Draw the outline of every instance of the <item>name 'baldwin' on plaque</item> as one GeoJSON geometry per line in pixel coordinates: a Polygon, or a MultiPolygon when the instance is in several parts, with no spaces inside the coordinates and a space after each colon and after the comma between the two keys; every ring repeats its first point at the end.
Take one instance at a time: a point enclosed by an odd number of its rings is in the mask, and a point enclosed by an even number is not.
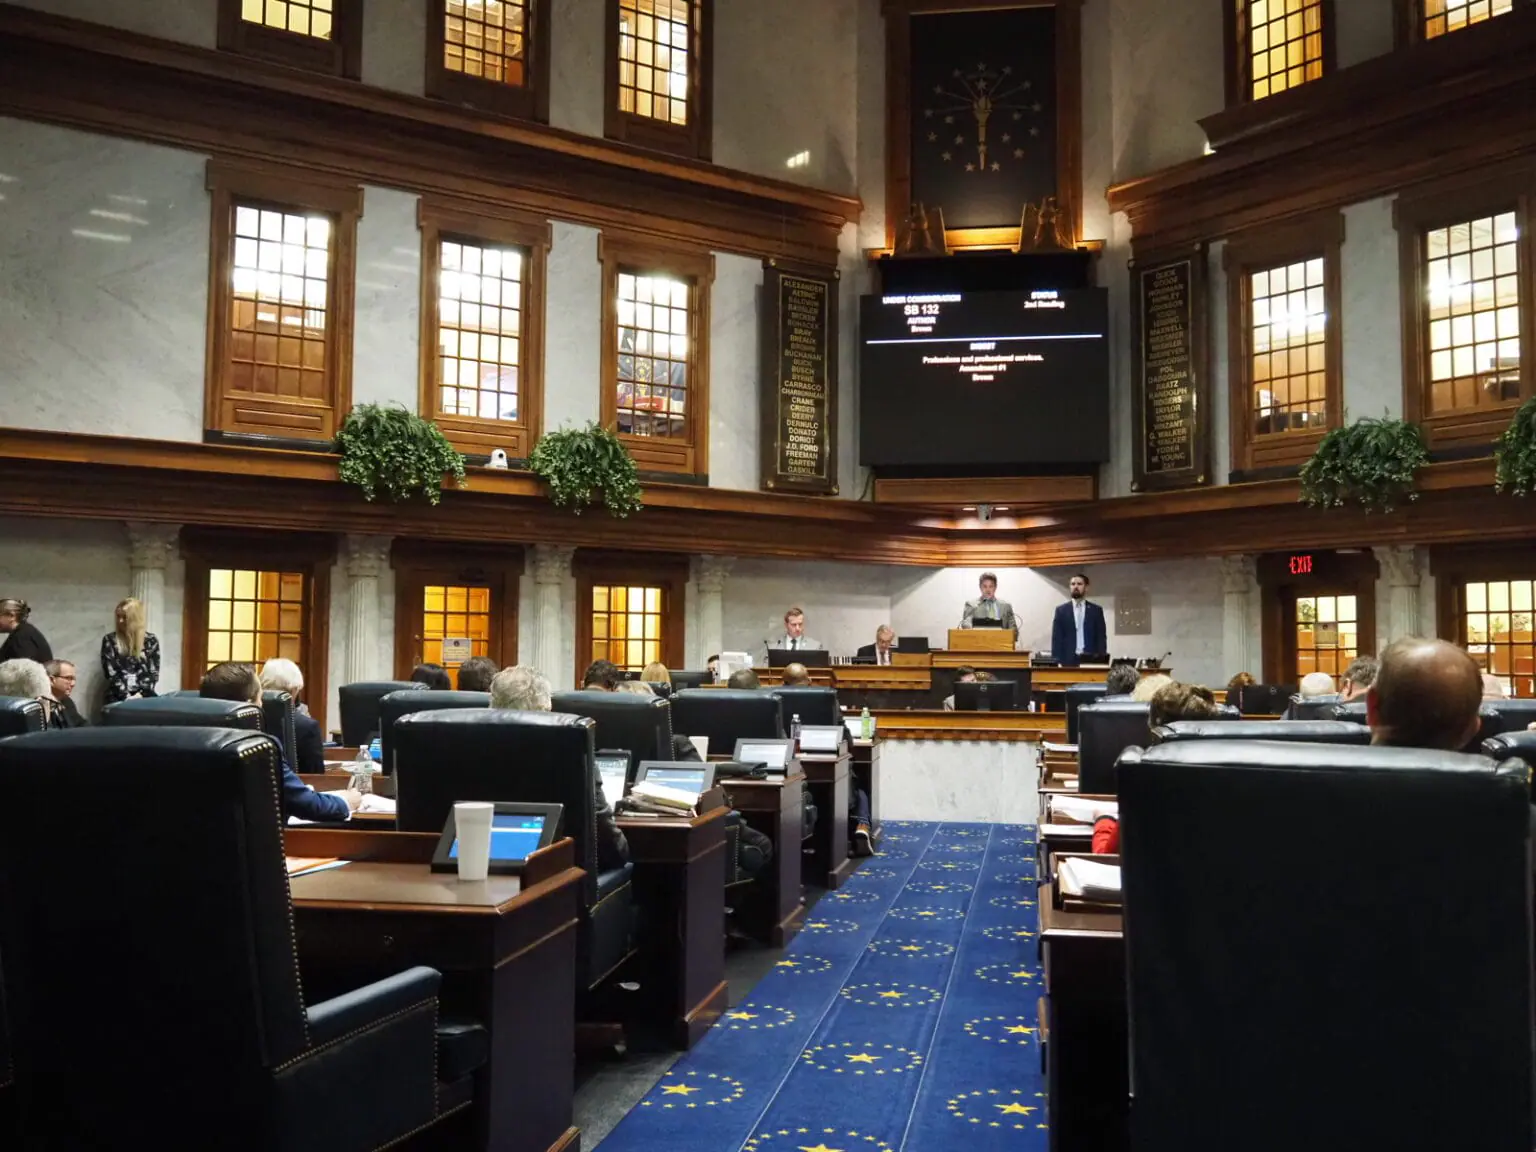
{"type": "Polygon", "coordinates": [[[818,495],[837,495],[837,273],[807,274],[786,270],[770,262],[765,267],[761,329],[761,435],[762,489],[818,495]]]}
{"type": "Polygon", "coordinates": [[[1198,486],[1210,483],[1210,384],[1208,370],[1206,252],[1201,248],[1181,257],[1136,261],[1131,270],[1135,405],[1138,415],[1133,488],[1134,492],[1198,486]]]}

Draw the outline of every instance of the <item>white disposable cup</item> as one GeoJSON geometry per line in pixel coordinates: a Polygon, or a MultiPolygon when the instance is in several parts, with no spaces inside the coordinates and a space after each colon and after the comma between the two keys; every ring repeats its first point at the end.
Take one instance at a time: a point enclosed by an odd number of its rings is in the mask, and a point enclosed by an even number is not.
{"type": "Polygon", "coordinates": [[[458,876],[461,881],[483,881],[488,877],[493,805],[485,802],[459,802],[454,805],[456,831],[458,846],[458,876]]]}
{"type": "Polygon", "coordinates": [[[701,760],[708,760],[709,736],[690,736],[689,738],[696,750],[701,760]]]}

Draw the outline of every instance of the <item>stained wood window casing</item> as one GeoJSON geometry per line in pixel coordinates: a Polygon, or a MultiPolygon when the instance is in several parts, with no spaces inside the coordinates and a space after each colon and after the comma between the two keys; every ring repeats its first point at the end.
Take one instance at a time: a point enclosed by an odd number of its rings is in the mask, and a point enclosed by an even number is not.
{"type": "Polygon", "coordinates": [[[642,668],[629,654],[651,656],[672,669],[683,668],[686,618],[685,591],[689,573],[688,557],[638,555],[580,549],[572,561],[577,584],[576,656],[574,673],[577,688],[588,666],[596,659],[611,659],[622,668],[642,668]],[[620,590],[626,603],[620,608],[611,593],[620,590]],[[641,593],[638,605],[631,605],[631,589],[641,593]],[[654,635],[646,635],[646,623],[655,621],[654,635]],[[631,623],[642,635],[630,637],[631,623]],[[614,635],[616,621],[625,636],[614,635]],[[654,604],[646,595],[646,589],[654,592],[654,604]]]}
{"type": "Polygon", "coordinates": [[[1480,25],[1528,5],[1532,0],[1394,0],[1394,19],[1396,43],[1399,47],[1409,44],[1437,40],[1480,25]]]}
{"type": "Polygon", "coordinates": [[[600,239],[603,284],[601,421],[622,440],[642,471],[706,476],[708,472],[710,291],[715,270],[711,253],[606,231],[600,239]],[[686,322],[679,333],[676,300],[653,304],[648,297],[658,286],[684,284],[686,322]]]}
{"type": "Polygon", "coordinates": [[[273,165],[249,166],[213,161],[207,167],[212,213],[205,423],[210,432],[330,441],[351,406],[351,388],[356,232],[363,205],[362,188],[273,165]]]}
{"type": "Polygon", "coordinates": [[[1466,649],[1481,668],[1498,676],[1511,696],[1526,698],[1536,695],[1536,638],[1532,638],[1536,617],[1532,597],[1536,595],[1536,547],[1511,541],[1493,545],[1450,545],[1431,549],[1430,566],[1435,578],[1438,635],[1466,649]]]}
{"type": "Polygon", "coordinates": [[[1398,231],[1405,418],[1423,424],[1432,449],[1490,445],[1507,426],[1515,410],[1536,392],[1530,350],[1536,333],[1536,240],[1531,234],[1533,196],[1536,192],[1536,166],[1527,161],[1495,170],[1461,174],[1397,197],[1393,218],[1398,231]]]}
{"type": "Polygon", "coordinates": [[[1270,226],[1229,238],[1223,256],[1228,285],[1229,406],[1233,470],[1238,472],[1300,465],[1312,455],[1323,435],[1343,422],[1340,251],[1344,237],[1342,213],[1326,212],[1286,225],[1270,226]]]}
{"type": "MultiPolygon", "coordinates": [[[[504,668],[518,662],[519,579],[524,567],[524,552],[519,546],[510,548],[445,545],[398,540],[391,559],[395,575],[395,676],[406,678],[414,666],[424,661],[440,663],[443,636],[468,636],[473,642],[473,655],[488,655],[504,668]],[[457,602],[460,591],[465,594],[463,607],[457,602]]],[[[449,668],[450,677],[457,686],[457,668],[449,668]]]]}
{"type": "Polygon", "coordinates": [[[218,47],[222,50],[271,62],[350,79],[361,78],[361,57],[363,0],[219,0],[218,47]]]}
{"type": "Polygon", "coordinates": [[[515,211],[426,196],[418,205],[423,249],[420,412],[437,422],[454,447],[470,455],[486,455],[500,447],[514,460],[526,459],[542,429],[546,274],[552,227],[547,220],[515,211]],[[445,269],[445,260],[471,266],[445,269]],[[508,258],[516,254],[515,273],[508,258]]]}
{"type": "Polygon", "coordinates": [[[1225,0],[1223,7],[1226,52],[1224,56],[1227,106],[1253,102],[1289,91],[1334,72],[1336,65],[1334,38],[1334,0],[1225,0]]]}
{"type": "Polygon", "coordinates": [[[425,91],[428,97],[545,124],[549,115],[550,67],[550,0],[427,0],[427,49],[425,91]]]}
{"type": "Polygon", "coordinates": [[[714,0],[606,0],[605,136],[653,150],[704,160],[710,160],[712,145],[713,44],[714,0]],[[686,67],[686,81],[679,91],[672,81],[679,67],[686,67]],[[668,19],[669,14],[685,20],[668,19]]]}

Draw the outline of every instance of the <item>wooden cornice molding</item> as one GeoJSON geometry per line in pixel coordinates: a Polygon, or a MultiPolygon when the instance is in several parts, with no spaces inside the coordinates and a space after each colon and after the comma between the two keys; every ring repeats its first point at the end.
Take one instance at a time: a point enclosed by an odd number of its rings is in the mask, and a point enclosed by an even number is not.
{"type": "Polygon", "coordinates": [[[0,113],[230,157],[296,164],[363,182],[427,193],[463,196],[590,226],[612,225],[729,252],[836,267],[839,233],[861,213],[858,198],[750,174],[265,62],[0,4],[0,113]]]}
{"type": "Polygon", "coordinates": [[[1246,227],[1375,198],[1460,170],[1493,163],[1536,149],[1536,120],[1529,113],[1529,94],[1536,83],[1536,8],[1528,6],[1496,19],[1377,57],[1270,98],[1233,107],[1200,121],[1214,153],[1109,188],[1109,209],[1129,215],[1138,252],[1220,238],[1246,227]]]}
{"type": "Polygon", "coordinates": [[[1092,500],[1096,492],[1096,476],[1040,476],[1036,477],[984,477],[876,478],[874,485],[874,499],[877,503],[911,506],[941,506],[949,508],[986,503],[1007,505],[1012,507],[1092,500]]]}

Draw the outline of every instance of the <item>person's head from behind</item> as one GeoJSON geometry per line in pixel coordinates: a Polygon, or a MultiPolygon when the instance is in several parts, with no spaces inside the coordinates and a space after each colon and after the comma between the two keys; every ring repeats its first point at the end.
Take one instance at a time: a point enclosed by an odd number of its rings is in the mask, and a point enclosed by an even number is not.
{"type": "Polygon", "coordinates": [[[1156,728],[1176,721],[1211,719],[1220,713],[1214,701],[1214,695],[1207,687],[1171,681],[1156,691],[1149,704],[1149,728],[1156,728]]]}
{"type": "Polygon", "coordinates": [[[591,690],[616,691],[619,683],[624,680],[622,670],[611,661],[600,659],[590,664],[583,678],[583,688],[591,690]]]}
{"type": "Polygon", "coordinates": [[[792,638],[799,638],[803,636],[805,625],[805,614],[802,608],[792,607],[784,615],[785,636],[792,638]]]}
{"type": "Polygon", "coordinates": [[[955,683],[970,683],[977,681],[977,670],[970,666],[959,666],[956,670],[954,680],[955,683]]]}
{"type": "Polygon", "coordinates": [[[53,696],[49,675],[43,664],[29,659],[22,658],[9,660],[0,663],[0,696],[34,699],[46,702],[51,701],[53,696]]]}
{"type": "Polygon", "coordinates": [[[30,609],[26,601],[14,598],[2,598],[0,602],[0,633],[8,633],[13,631],[22,623],[26,622],[30,614],[30,609]]]}
{"type": "Polygon", "coordinates": [[[882,625],[877,628],[875,643],[878,650],[887,651],[893,646],[896,636],[894,629],[887,625],[882,625]]]}
{"type": "Polygon", "coordinates": [[[72,662],[54,659],[47,662],[44,666],[50,681],[51,693],[55,700],[62,700],[71,695],[77,683],[77,668],[72,662]]]}
{"type": "Polygon", "coordinates": [[[747,667],[733,671],[727,681],[727,686],[732,689],[755,690],[760,688],[760,682],[755,672],[747,667]]]}
{"type": "Polygon", "coordinates": [[[1072,600],[1081,600],[1085,598],[1090,581],[1085,573],[1077,573],[1069,579],[1069,592],[1072,600]]]}
{"type": "Polygon", "coordinates": [[[811,677],[805,665],[794,661],[784,667],[782,675],[782,683],[784,687],[807,687],[811,685],[811,677]]]}
{"type": "Polygon", "coordinates": [[[466,691],[488,692],[492,682],[500,670],[494,660],[485,656],[474,656],[459,666],[457,680],[459,690],[466,691]]]}
{"type": "Polygon", "coordinates": [[[1477,735],[1482,694],[1482,673],[1474,661],[1461,648],[1442,640],[1411,637],[1393,642],[1381,655],[1377,676],[1366,696],[1368,720],[1375,744],[1445,750],[1460,750],[1477,735]]]}
{"type": "Polygon", "coordinates": [[[1314,671],[1303,677],[1299,685],[1299,695],[1304,699],[1308,699],[1336,694],[1337,689],[1333,677],[1328,672],[1314,671]]]}
{"type": "Polygon", "coordinates": [[[551,689],[549,681],[542,672],[530,666],[514,665],[497,672],[490,681],[490,708],[526,711],[551,711],[551,689]]]}
{"type": "Polygon", "coordinates": [[[1148,676],[1140,677],[1131,694],[1131,699],[1136,702],[1149,703],[1162,688],[1174,682],[1170,676],[1161,673],[1148,676]]]}
{"type": "Polygon", "coordinates": [[[298,665],[291,660],[284,658],[273,658],[264,663],[259,674],[259,681],[264,690],[288,692],[294,700],[298,699],[304,687],[304,678],[298,665]]]}
{"type": "Polygon", "coordinates": [[[260,703],[262,696],[262,684],[252,665],[235,662],[226,662],[214,666],[205,673],[200,685],[199,692],[202,697],[241,703],[260,703]]]}
{"type": "Polygon", "coordinates": [[[441,665],[434,663],[423,663],[417,665],[411,672],[409,679],[414,682],[426,685],[429,690],[452,690],[452,682],[447,672],[441,665]]]}
{"type": "Polygon", "coordinates": [[[1244,688],[1255,685],[1257,681],[1253,675],[1245,671],[1234,675],[1228,683],[1226,690],[1230,702],[1235,702],[1236,695],[1244,688]]]}
{"type": "Polygon", "coordinates": [[[1106,695],[1129,695],[1134,692],[1141,676],[1133,664],[1118,664],[1111,667],[1106,677],[1106,695]]]}
{"type": "Polygon", "coordinates": [[[653,661],[645,665],[640,675],[640,681],[647,683],[660,683],[670,685],[672,682],[670,672],[666,665],[659,661],[653,661]]]}
{"type": "Polygon", "coordinates": [[[1378,675],[1379,664],[1374,656],[1360,656],[1351,662],[1344,671],[1339,690],[1339,694],[1341,702],[1363,699],[1378,675]]]}

